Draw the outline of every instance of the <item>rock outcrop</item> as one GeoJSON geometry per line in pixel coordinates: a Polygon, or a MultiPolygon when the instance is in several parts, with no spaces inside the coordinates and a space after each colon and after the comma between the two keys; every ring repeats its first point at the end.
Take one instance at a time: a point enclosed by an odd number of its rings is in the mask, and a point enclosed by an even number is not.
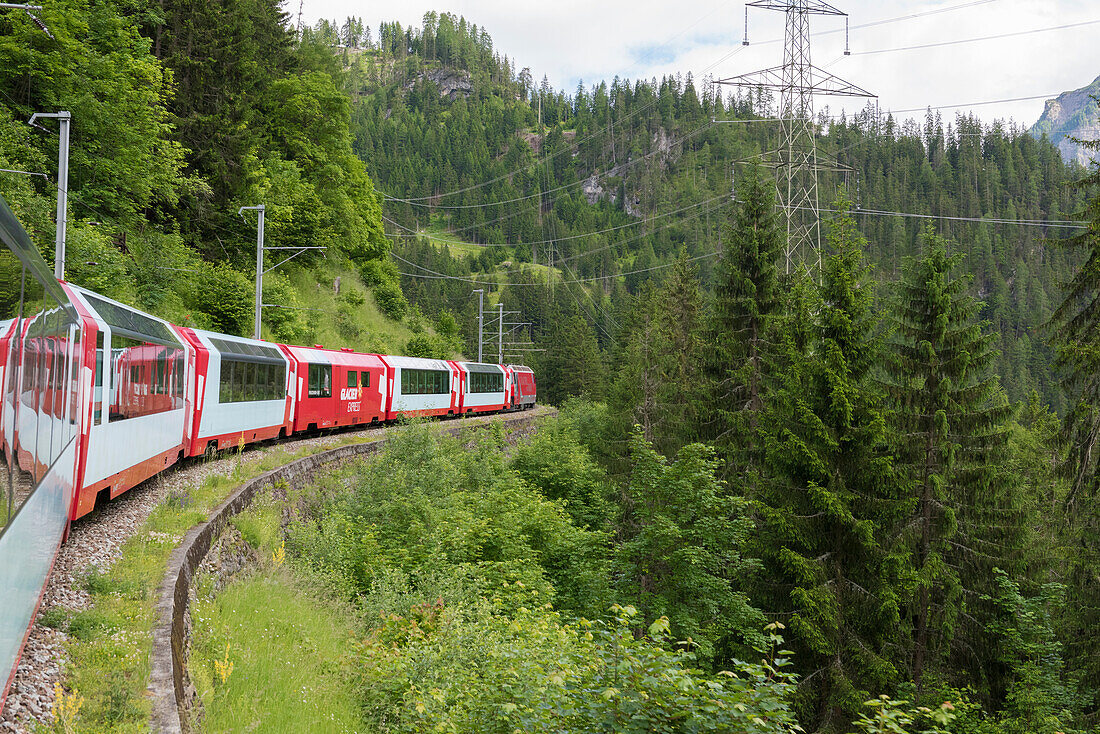
{"type": "Polygon", "coordinates": [[[1065,161],[1075,160],[1085,165],[1098,154],[1077,144],[1073,139],[1090,140],[1100,139],[1100,110],[1092,96],[1100,96],[1100,76],[1090,84],[1077,90],[1065,92],[1056,98],[1047,101],[1042,116],[1029,131],[1031,135],[1038,138],[1045,134],[1059,149],[1065,161]]]}

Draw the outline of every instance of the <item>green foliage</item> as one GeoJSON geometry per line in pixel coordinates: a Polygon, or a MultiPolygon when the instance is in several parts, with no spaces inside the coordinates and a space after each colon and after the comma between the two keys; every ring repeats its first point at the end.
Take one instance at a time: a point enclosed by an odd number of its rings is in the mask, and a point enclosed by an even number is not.
{"type": "Polygon", "coordinates": [[[408,340],[402,353],[407,356],[435,359],[450,359],[453,355],[452,345],[445,339],[440,336],[426,333],[417,333],[408,340]]]}
{"type": "Polygon", "coordinates": [[[912,675],[919,691],[926,668],[939,668],[953,649],[961,656],[953,665],[994,667],[980,651],[989,649],[980,641],[982,631],[967,623],[961,610],[977,606],[971,597],[990,591],[991,563],[1018,564],[1026,531],[1013,475],[998,466],[1005,455],[1010,407],[999,401],[999,384],[988,372],[995,357],[993,335],[983,331],[989,324],[978,321],[979,303],[967,293],[968,277],[956,275],[962,256],[948,256],[946,241],[929,230],[924,237],[926,251],[918,261],[906,261],[892,311],[894,318],[888,389],[893,401],[892,428],[898,442],[899,463],[911,484],[913,501],[908,533],[915,581],[912,675]],[[986,552],[996,546],[996,557],[986,552]]]}
{"type": "Polygon", "coordinates": [[[605,473],[582,444],[575,418],[570,415],[543,421],[538,432],[517,447],[512,454],[510,465],[527,484],[536,488],[547,498],[561,503],[575,525],[592,530],[608,530],[612,519],[611,486],[605,473]]]}
{"type": "Polygon", "coordinates": [[[761,644],[757,634],[764,618],[739,587],[755,564],[742,553],[753,526],[744,500],[725,496],[715,476],[717,465],[712,448],[696,443],[681,448],[674,461],[667,461],[646,442],[638,426],[631,439],[632,473],[623,498],[625,516],[619,533],[622,539],[616,550],[616,568],[621,592],[638,601],[644,622],[667,617],[674,637],[693,640],[704,663],[720,670],[738,653],[761,644]]]}
{"type": "Polygon", "coordinates": [[[401,291],[400,287],[391,281],[385,280],[375,285],[372,289],[375,301],[382,313],[392,320],[401,320],[405,315],[408,309],[408,303],[401,291]]]}
{"type": "Polygon", "coordinates": [[[911,732],[922,734],[948,734],[951,729],[947,728],[955,718],[954,705],[947,701],[935,710],[925,707],[910,707],[907,700],[893,700],[888,696],[884,695],[863,704],[867,707],[853,724],[859,731],[868,734],[907,734],[911,732]]]}
{"type": "Polygon", "coordinates": [[[216,331],[232,334],[244,334],[249,332],[249,325],[253,315],[254,293],[254,285],[244,274],[227,267],[208,267],[202,274],[202,287],[195,294],[194,306],[200,306],[211,318],[211,327],[216,331]]]}
{"type": "Polygon", "coordinates": [[[821,729],[836,730],[853,717],[871,692],[888,690],[899,681],[895,655],[904,599],[904,576],[892,533],[902,510],[902,486],[886,450],[886,424],[872,370],[882,354],[880,320],[874,309],[868,269],[862,258],[863,245],[849,216],[842,214],[833,221],[829,235],[830,255],[823,266],[820,300],[809,318],[808,343],[803,344],[796,329],[786,331],[775,387],[770,390],[764,421],[766,475],[755,491],[762,522],[753,550],[764,560],[765,575],[757,593],[763,608],[788,615],[798,666],[806,681],[799,692],[805,719],[821,729]]]}
{"type": "Polygon", "coordinates": [[[606,599],[606,568],[601,534],[574,527],[560,505],[542,497],[506,466],[498,438],[491,434],[479,438],[474,449],[466,452],[457,440],[437,438],[428,428],[412,427],[395,436],[379,459],[355,468],[345,482],[356,490],[335,496],[318,519],[290,529],[288,551],[362,595],[395,572],[408,578],[414,588],[425,579],[446,576],[456,579],[457,586],[489,598],[502,583],[523,582],[509,598],[509,608],[553,602],[564,609],[599,609],[606,599]]]}
{"type": "Polygon", "coordinates": [[[772,366],[773,320],[782,303],[777,266],[784,240],[776,212],[771,188],[762,181],[760,172],[754,168],[737,191],[741,202],[731,207],[724,235],[724,256],[716,274],[715,294],[704,359],[711,388],[704,414],[705,434],[715,442],[727,460],[727,475],[757,470],[760,462],[761,440],[756,434],[769,372],[772,366]]]}
{"type": "Polygon", "coordinates": [[[712,677],[692,668],[690,653],[667,650],[667,622],[659,619],[642,638],[634,634],[635,609],[613,605],[609,622],[567,621],[545,606],[503,615],[491,607],[471,610],[413,608],[403,614],[391,616],[361,644],[361,691],[369,721],[384,732],[454,731],[461,732],[693,732],[718,731],[756,734],[799,731],[787,702],[794,684],[771,654],[760,664],[739,663],[712,677]]]}
{"type": "Polygon", "coordinates": [[[995,640],[997,661],[1009,670],[1004,696],[1005,704],[999,723],[1005,734],[1051,734],[1071,731],[1078,703],[1075,691],[1065,680],[1062,645],[1056,638],[1050,610],[1064,602],[1065,588],[1060,584],[1044,584],[1035,597],[1026,597],[1021,593],[1020,584],[1014,581],[1002,570],[995,569],[996,596],[983,599],[994,603],[996,611],[986,626],[995,640]]]}

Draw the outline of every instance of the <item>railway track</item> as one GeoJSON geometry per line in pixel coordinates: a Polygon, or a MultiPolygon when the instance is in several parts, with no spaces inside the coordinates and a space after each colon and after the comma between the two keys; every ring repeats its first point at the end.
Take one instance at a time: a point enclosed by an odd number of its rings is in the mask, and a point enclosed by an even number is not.
{"type": "MultiPolygon", "coordinates": [[[[0,719],[0,732],[28,732],[36,726],[51,726],[53,721],[54,685],[61,683],[66,664],[65,645],[70,636],[56,626],[58,620],[89,608],[91,598],[83,586],[89,574],[108,570],[118,558],[123,544],[142,528],[156,506],[173,494],[182,494],[214,475],[229,476],[239,465],[246,472],[273,450],[283,449],[321,451],[339,445],[353,436],[357,443],[374,440],[398,426],[383,426],[302,437],[249,447],[239,455],[234,451],[223,454],[212,460],[194,460],[186,462],[156,476],[73,522],[68,538],[59,551],[44,594],[42,604],[29,637],[0,719]]],[[[529,417],[552,414],[552,409],[542,406],[518,415],[529,417]]],[[[492,420],[493,416],[463,419],[463,423],[472,425],[492,420]]]]}

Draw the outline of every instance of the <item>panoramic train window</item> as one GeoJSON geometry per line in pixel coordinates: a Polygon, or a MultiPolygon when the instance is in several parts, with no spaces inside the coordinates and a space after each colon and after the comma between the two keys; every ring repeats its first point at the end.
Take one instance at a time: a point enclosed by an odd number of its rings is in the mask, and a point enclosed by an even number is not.
{"type": "Polygon", "coordinates": [[[103,380],[110,387],[102,397],[108,404],[108,420],[114,422],[183,408],[183,347],[169,327],[148,315],[108,301],[96,295],[82,291],[82,296],[110,327],[109,352],[109,365],[103,380]]]}
{"type": "Polygon", "coordinates": [[[114,421],[134,418],[183,408],[182,374],[184,349],[178,345],[165,345],[142,339],[138,339],[116,332],[111,334],[110,367],[109,372],[111,380],[109,421],[114,421]],[[176,381],[180,383],[176,388],[172,387],[173,375],[178,370],[180,374],[176,381]]]}
{"type": "Polygon", "coordinates": [[[403,395],[428,394],[446,394],[450,392],[450,371],[412,369],[402,368],[401,391],[403,395]]]}
{"type": "Polygon", "coordinates": [[[308,397],[312,398],[331,397],[332,393],[332,367],[328,364],[309,364],[308,369],[308,397]]]}
{"type": "MultiPolygon", "coordinates": [[[[76,379],[81,365],[81,351],[77,348],[80,332],[77,314],[36,247],[4,201],[0,199],[0,335],[6,355],[6,379],[2,383],[4,412],[0,430],[6,461],[2,462],[3,475],[0,479],[0,534],[5,533],[9,523],[72,441],[76,433],[73,422],[76,379]]],[[[32,520],[30,526],[35,534],[47,530],[32,520]]]]}
{"type": "Polygon", "coordinates": [[[503,375],[499,372],[487,372],[471,371],[469,375],[468,393],[483,393],[502,392],[504,388],[503,385],[503,375]]]}
{"type": "Polygon", "coordinates": [[[99,425],[101,422],[103,399],[103,369],[104,359],[103,355],[104,345],[104,333],[101,331],[97,333],[96,352],[96,363],[94,371],[94,393],[93,398],[94,424],[99,425]]]}
{"type": "Polygon", "coordinates": [[[222,357],[219,391],[219,399],[221,403],[280,400],[285,397],[284,387],[285,383],[285,364],[256,363],[222,357]]]}

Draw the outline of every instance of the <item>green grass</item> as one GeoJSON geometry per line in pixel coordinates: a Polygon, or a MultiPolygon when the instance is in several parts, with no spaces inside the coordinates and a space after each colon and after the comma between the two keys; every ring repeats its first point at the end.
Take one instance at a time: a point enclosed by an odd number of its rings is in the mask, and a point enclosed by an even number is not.
{"type": "Polygon", "coordinates": [[[278,568],[269,560],[264,574],[251,574],[230,584],[214,598],[199,599],[193,610],[194,629],[189,671],[203,705],[202,732],[350,732],[366,730],[360,718],[356,695],[344,670],[349,651],[354,647],[355,614],[316,594],[287,568],[278,568]],[[224,681],[218,667],[228,661],[233,666],[224,681]]]}
{"type": "MultiPolygon", "coordinates": [[[[152,628],[156,625],[156,590],[164,575],[168,557],[189,528],[204,521],[232,490],[244,481],[303,456],[346,444],[378,439],[352,433],[330,446],[316,446],[295,451],[287,447],[263,451],[247,451],[237,457],[231,475],[215,474],[199,485],[186,488],[186,493],[173,493],[157,506],[146,521],[122,547],[119,559],[106,573],[90,573],[83,582],[92,599],[91,608],[68,615],[54,612],[48,622],[69,631],[70,639],[66,645],[69,661],[64,685],[85,698],[78,716],[78,732],[147,732],[151,708],[145,692],[149,677],[152,628]]],[[[262,543],[278,533],[260,525],[244,528],[262,543]]]]}

